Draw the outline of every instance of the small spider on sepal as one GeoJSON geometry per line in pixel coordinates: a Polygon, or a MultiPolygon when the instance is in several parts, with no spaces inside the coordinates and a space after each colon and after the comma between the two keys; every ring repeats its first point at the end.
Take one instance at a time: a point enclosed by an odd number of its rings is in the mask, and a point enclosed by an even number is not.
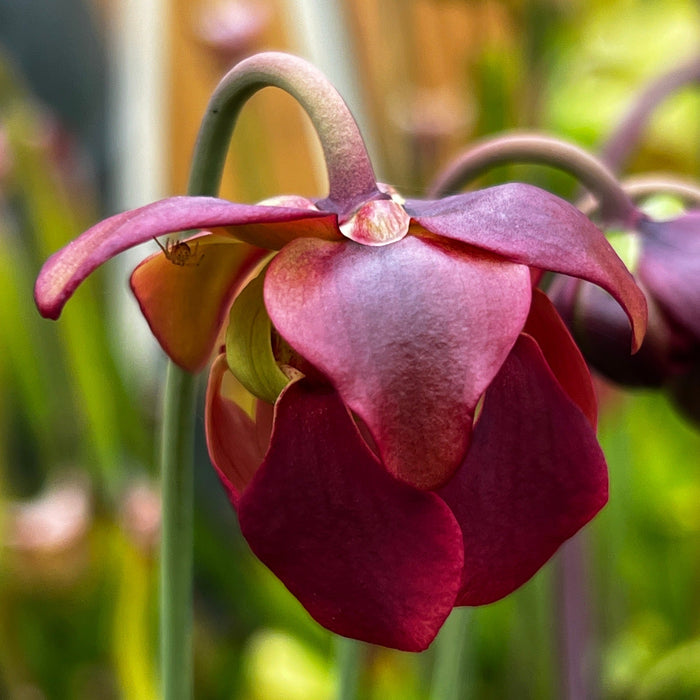
{"type": "Polygon", "coordinates": [[[198,255],[199,241],[196,240],[193,248],[186,241],[176,241],[172,239],[167,239],[164,247],[155,236],[154,240],[161,249],[168,260],[175,265],[180,266],[192,265],[199,266],[205,254],[198,255]]]}

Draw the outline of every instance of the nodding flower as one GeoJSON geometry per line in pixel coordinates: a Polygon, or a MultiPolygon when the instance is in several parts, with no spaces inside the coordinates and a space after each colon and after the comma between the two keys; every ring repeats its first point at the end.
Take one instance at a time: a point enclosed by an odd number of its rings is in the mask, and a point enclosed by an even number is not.
{"type": "Polygon", "coordinates": [[[596,402],[587,366],[552,304],[532,283],[542,269],[566,273],[601,285],[621,304],[631,321],[631,345],[640,343],[647,318],[643,295],[600,231],[573,206],[546,191],[519,183],[431,200],[406,200],[376,180],[354,120],[336,92],[317,71],[300,59],[276,53],[258,55],[234,67],[215,94],[208,114],[217,125],[203,134],[222,134],[221,119],[234,120],[240,102],[270,83],[291,92],[309,112],[324,149],[329,177],[329,196],[319,200],[287,195],[253,206],[198,195],[171,198],[109,218],[84,233],[45,263],[36,285],[36,301],[43,315],[55,318],[80,281],[114,254],[156,236],[195,229],[186,242],[197,263],[180,265],[161,251],[139,264],[130,284],[156,337],[172,360],[191,372],[204,368],[212,357],[206,403],[206,430],[210,456],[252,549],[322,625],[340,634],[413,652],[427,647],[454,606],[487,604],[506,595],[530,578],[563,542],[590,520],[607,501],[607,468],[595,436],[596,402]],[[217,354],[220,335],[226,328],[225,350],[217,354]]]}

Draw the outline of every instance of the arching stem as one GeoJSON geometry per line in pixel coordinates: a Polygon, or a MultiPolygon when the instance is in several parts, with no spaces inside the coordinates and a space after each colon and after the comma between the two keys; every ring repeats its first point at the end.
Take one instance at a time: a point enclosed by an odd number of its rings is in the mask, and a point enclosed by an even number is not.
{"type": "Polygon", "coordinates": [[[334,641],[338,674],[337,691],[334,700],[358,700],[360,685],[360,670],[365,653],[365,649],[362,642],[340,636],[335,636],[334,641]]]}
{"type": "MultiPolygon", "coordinates": [[[[378,191],[374,173],[357,125],[341,97],[320,72],[302,59],[279,53],[267,53],[254,56],[238,64],[224,77],[211,98],[199,132],[192,163],[188,188],[189,195],[217,195],[230,140],[240,109],[254,93],[267,86],[277,86],[297,99],[309,115],[320,139],[328,169],[329,195],[320,205],[343,216],[349,214],[360,204],[370,199],[388,197],[378,191]]],[[[160,652],[162,694],[163,700],[190,700],[193,689],[191,636],[192,623],[193,451],[197,378],[170,362],[165,390],[161,445],[162,511],[160,652]]]]}
{"type": "Polygon", "coordinates": [[[687,85],[694,83],[700,83],[700,54],[686,63],[663,75],[652,82],[640,95],[617,127],[601,149],[601,158],[614,173],[621,171],[629,155],[639,142],[643,132],[656,108],[668,97],[687,85]]]}
{"type": "MultiPolygon", "coordinates": [[[[638,201],[646,197],[663,194],[674,196],[682,200],[687,204],[696,207],[700,207],[700,186],[689,180],[653,174],[630,177],[622,181],[621,186],[632,200],[638,201]]],[[[598,203],[594,197],[588,195],[576,203],[577,207],[587,215],[592,215],[598,207],[598,203]]]]}
{"type": "Polygon", "coordinates": [[[295,98],[308,114],[319,136],[328,171],[329,197],[320,203],[321,207],[342,215],[350,214],[358,205],[370,199],[387,197],[378,191],[374,172],[357,125],[342,98],[321,72],[307,62],[297,57],[281,53],[269,52],[250,57],[238,64],[220,82],[209,103],[199,134],[191,174],[191,183],[197,181],[199,192],[193,192],[190,185],[190,194],[210,193],[218,189],[232,131],[242,107],[251,96],[264,87],[273,86],[280,88],[295,98]]]}
{"type": "Polygon", "coordinates": [[[450,164],[437,179],[430,191],[431,196],[439,197],[458,192],[473,179],[496,166],[521,162],[542,164],[557,168],[574,176],[597,197],[600,203],[601,218],[607,223],[621,225],[632,228],[642,215],[608,168],[591,154],[576,145],[551,137],[529,133],[515,133],[481,142],[470,148],[450,164]]]}

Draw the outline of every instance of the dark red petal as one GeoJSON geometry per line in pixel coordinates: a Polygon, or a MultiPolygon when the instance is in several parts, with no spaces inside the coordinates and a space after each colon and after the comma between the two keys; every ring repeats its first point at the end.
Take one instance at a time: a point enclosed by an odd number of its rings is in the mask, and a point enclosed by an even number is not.
{"type": "Polygon", "coordinates": [[[638,269],[639,280],[644,282],[650,292],[675,321],[686,328],[700,341],[700,212],[689,212],[674,221],[658,222],[645,221],[639,227],[644,235],[642,251],[638,269]]]}
{"type": "Polygon", "coordinates": [[[320,624],[339,634],[398,649],[418,651],[427,647],[451,610],[459,587],[463,560],[461,532],[452,514],[436,494],[418,491],[390,477],[363,442],[346,408],[331,388],[313,388],[304,380],[291,384],[278,400],[270,449],[264,462],[239,500],[240,526],[253,551],[285,584],[320,624]]]}
{"type": "Polygon", "coordinates": [[[245,393],[228,369],[225,354],[221,354],[214,361],[210,371],[207,389],[205,419],[206,437],[210,458],[232,502],[236,507],[240,495],[261,463],[265,454],[270,436],[272,407],[259,401],[255,422],[235,400],[237,393],[240,398],[245,393]]]}
{"type": "Polygon", "coordinates": [[[265,302],[272,322],[290,345],[332,380],[347,405],[360,416],[370,430],[384,463],[391,473],[417,487],[431,489],[445,482],[460,464],[467,447],[474,408],[510,350],[524,324],[529,308],[531,294],[529,269],[464,246],[439,245],[410,236],[384,247],[369,247],[350,242],[339,244],[309,239],[298,240],[284,248],[272,262],[265,280],[265,302]]]}
{"type": "Polygon", "coordinates": [[[591,519],[606,504],[608,492],[606,463],[592,428],[578,407],[568,398],[551,372],[538,346],[530,336],[522,335],[486,395],[466,461],[452,481],[439,492],[452,509],[463,530],[465,550],[465,570],[458,605],[481,605],[500,599],[522,585],[547,561],[560,545],[591,519]]]}
{"type": "Polygon", "coordinates": [[[597,423],[597,399],[589,369],[579,349],[551,301],[540,289],[534,289],[531,310],[524,328],[524,332],[534,337],[543,353],[551,370],[568,396],[576,403],[586,416],[595,430],[597,423]]]}
{"type": "Polygon", "coordinates": [[[289,240],[301,236],[315,236],[328,239],[342,239],[334,215],[313,210],[238,204],[210,197],[173,197],[113,216],[98,223],[50,257],[42,268],[35,286],[35,300],[42,316],[57,319],[64,305],[81,282],[99,266],[122,251],[161,235],[194,229],[209,229],[229,226],[236,237],[251,244],[266,248],[279,248],[289,240]]]}
{"type": "Polygon", "coordinates": [[[269,253],[261,249],[234,240],[227,236],[206,234],[185,240],[190,247],[192,264],[175,265],[161,252],[148,258],[138,265],[132,274],[130,284],[152,332],[168,356],[181,367],[192,372],[202,369],[209,360],[235,294],[253,268],[269,253]]]}
{"type": "Polygon", "coordinates": [[[634,350],[640,346],[646,326],[646,306],[644,296],[636,286],[632,277],[603,235],[585,216],[569,203],[543,190],[526,184],[513,183],[427,202],[411,201],[406,203],[406,209],[416,221],[430,232],[489,250],[516,262],[589,280],[609,291],[624,308],[632,324],[634,350]]]}

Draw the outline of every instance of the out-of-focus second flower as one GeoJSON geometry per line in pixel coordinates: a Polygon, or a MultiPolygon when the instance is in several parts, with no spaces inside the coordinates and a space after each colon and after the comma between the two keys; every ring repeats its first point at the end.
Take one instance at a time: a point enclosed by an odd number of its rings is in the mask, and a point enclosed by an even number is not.
{"type": "Polygon", "coordinates": [[[668,387],[682,410],[695,422],[700,422],[700,248],[700,211],[694,210],[672,218],[641,210],[634,200],[657,194],[671,195],[696,204],[700,203],[700,189],[692,183],[654,176],[638,176],[623,183],[596,157],[572,143],[538,133],[514,132],[479,142],[458,156],[442,173],[433,187],[434,194],[455,191],[495,165],[518,162],[537,163],[561,169],[577,178],[592,193],[578,204],[585,213],[595,215],[643,290],[648,304],[648,330],[640,351],[631,357],[628,344],[629,321],[614,299],[606,291],[588,281],[557,276],[548,281],[547,290],[590,364],[608,378],[625,385],[668,387]]]}
{"type": "Polygon", "coordinates": [[[610,238],[620,251],[646,296],[649,312],[649,323],[644,342],[639,352],[631,358],[625,350],[627,320],[609,295],[592,285],[572,279],[558,279],[549,292],[591,365],[608,378],[623,385],[667,388],[684,415],[700,425],[700,273],[700,211],[692,210],[670,219],[658,220],[642,217],[634,230],[616,233],[610,238]]]}
{"type": "Polygon", "coordinates": [[[89,534],[93,519],[92,495],[88,481],[81,475],[71,475],[49,485],[42,493],[29,500],[9,502],[1,547],[5,548],[6,564],[22,586],[36,586],[49,590],[73,585],[84,576],[90,561],[89,550],[89,534]]]}

